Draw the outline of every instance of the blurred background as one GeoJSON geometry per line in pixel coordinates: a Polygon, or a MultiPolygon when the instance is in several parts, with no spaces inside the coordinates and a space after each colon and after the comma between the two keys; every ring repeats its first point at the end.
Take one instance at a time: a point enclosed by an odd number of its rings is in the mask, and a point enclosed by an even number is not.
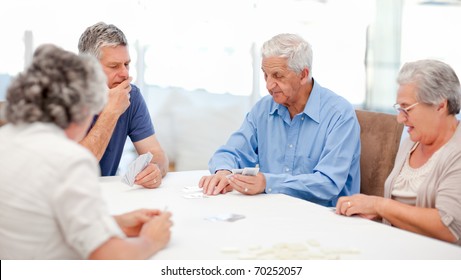
{"type": "MultiPolygon", "coordinates": [[[[44,43],[53,43],[76,53],[78,40],[85,28],[99,21],[114,24],[123,30],[129,41],[132,61],[130,72],[134,78],[133,83],[140,87],[150,110],[157,136],[172,162],[171,171],[207,169],[208,160],[216,149],[225,142],[230,134],[239,127],[246,113],[254,103],[267,93],[260,65],[260,48],[263,42],[280,33],[297,33],[311,43],[314,51],[313,76],[322,85],[345,97],[357,108],[393,113],[397,86],[395,80],[401,65],[407,61],[430,58],[438,59],[450,64],[461,76],[461,0],[423,1],[419,0],[186,0],[67,0],[1,0],[0,34],[3,38],[0,47],[0,102],[4,101],[6,90],[12,78],[27,66],[36,47],[44,43]]],[[[126,165],[137,156],[129,140],[119,172],[123,172],[126,165]]]]}

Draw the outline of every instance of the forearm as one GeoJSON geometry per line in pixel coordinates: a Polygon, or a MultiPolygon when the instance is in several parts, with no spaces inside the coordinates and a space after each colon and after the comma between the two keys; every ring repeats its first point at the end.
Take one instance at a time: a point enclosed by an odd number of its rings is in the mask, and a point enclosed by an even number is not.
{"type": "Polygon", "coordinates": [[[377,206],[377,213],[392,224],[393,226],[413,232],[427,236],[450,242],[455,242],[456,240],[454,236],[448,228],[442,222],[438,210],[434,208],[425,208],[412,206],[401,203],[391,199],[381,199],[377,206]]]}
{"type": "Polygon", "coordinates": [[[118,120],[119,116],[112,113],[108,111],[103,110],[99,116],[98,119],[93,127],[89,132],[84,139],[79,143],[88,149],[94,154],[98,161],[101,159],[106,149],[111,138],[118,120]]]}
{"type": "Polygon", "coordinates": [[[134,238],[126,238],[128,239],[112,238],[110,239],[90,254],[89,259],[119,259],[123,260],[134,259],[146,259],[150,257],[160,250],[153,242],[146,239],[142,237],[138,237],[134,238]]]}
{"type": "MultiPolygon", "coordinates": [[[[303,199],[304,199],[326,206],[333,200],[337,198],[341,190],[336,184],[327,177],[318,172],[314,173],[297,175],[264,173],[266,180],[266,192],[269,187],[274,193],[284,193],[288,194],[295,190],[298,193],[302,193],[303,199]]],[[[333,204],[328,206],[334,206],[333,204]]]]}
{"type": "Polygon", "coordinates": [[[169,160],[165,152],[161,151],[162,152],[157,152],[154,156],[152,160],[153,163],[157,164],[161,172],[163,178],[167,173],[169,169],[169,160]]]}

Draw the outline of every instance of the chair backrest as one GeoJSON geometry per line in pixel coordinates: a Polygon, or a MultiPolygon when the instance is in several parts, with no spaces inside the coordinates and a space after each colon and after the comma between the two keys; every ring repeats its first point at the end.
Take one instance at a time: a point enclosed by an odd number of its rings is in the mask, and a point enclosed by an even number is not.
{"type": "Polygon", "coordinates": [[[0,101],[0,126],[4,125],[6,122],[5,114],[6,108],[6,101],[0,101]]]}
{"type": "Polygon", "coordinates": [[[360,125],[361,131],[360,135],[361,141],[361,156],[360,160],[361,176],[361,193],[371,195],[383,196],[384,192],[384,183],[393,168],[396,155],[400,144],[403,126],[396,121],[396,115],[368,111],[356,110],[356,114],[360,125]]]}

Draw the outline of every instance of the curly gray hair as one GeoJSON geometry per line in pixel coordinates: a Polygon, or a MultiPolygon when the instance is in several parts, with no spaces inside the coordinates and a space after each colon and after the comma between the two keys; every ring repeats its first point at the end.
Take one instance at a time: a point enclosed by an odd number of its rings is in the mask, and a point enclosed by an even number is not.
{"type": "Polygon", "coordinates": [[[31,65],[14,79],[8,89],[6,115],[8,121],[15,124],[22,123],[44,122],[53,123],[64,129],[68,127],[70,123],[81,123],[90,115],[98,114],[107,101],[107,92],[106,77],[99,63],[95,58],[88,55],[77,55],[50,44],[39,46],[35,51],[31,65]]]}

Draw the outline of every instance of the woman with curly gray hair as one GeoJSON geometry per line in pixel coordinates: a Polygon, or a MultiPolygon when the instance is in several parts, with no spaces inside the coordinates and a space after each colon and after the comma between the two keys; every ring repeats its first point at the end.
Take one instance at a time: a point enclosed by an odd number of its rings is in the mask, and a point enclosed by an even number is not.
{"type": "Polygon", "coordinates": [[[8,89],[6,115],[8,124],[0,129],[0,210],[9,215],[0,215],[0,259],[78,259],[83,258],[98,259],[115,258],[128,259],[149,257],[164,247],[170,238],[170,213],[157,210],[143,209],[112,217],[102,199],[98,184],[99,168],[95,157],[86,149],[77,143],[84,137],[95,114],[99,112],[107,100],[106,78],[97,60],[89,55],[77,55],[52,45],[42,45],[35,51],[32,63],[25,71],[17,76],[8,89]]]}
{"type": "Polygon", "coordinates": [[[42,122],[43,123],[52,123],[63,129],[67,128],[73,123],[80,124],[100,111],[108,98],[106,94],[107,89],[105,76],[98,65],[97,61],[88,57],[79,57],[69,52],[61,51],[51,45],[43,45],[36,50],[33,62],[27,70],[16,78],[9,87],[7,99],[8,104],[6,115],[7,120],[14,124],[42,122]]]}

